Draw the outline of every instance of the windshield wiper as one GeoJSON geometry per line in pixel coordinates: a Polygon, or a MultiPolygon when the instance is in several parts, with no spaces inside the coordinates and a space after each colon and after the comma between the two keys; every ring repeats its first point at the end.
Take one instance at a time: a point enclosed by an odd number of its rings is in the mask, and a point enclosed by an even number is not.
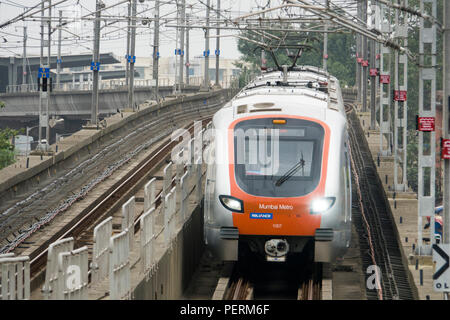
{"type": "MultiPolygon", "coordinates": [[[[305,162],[303,157],[303,153],[302,151],[300,161],[297,163],[281,177],[276,181],[275,185],[278,187],[280,186],[297,172],[300,168],[304,170],[305,162]]],[[[303,174],[304,176],[304,172],[303,170],[303,174]]]]}

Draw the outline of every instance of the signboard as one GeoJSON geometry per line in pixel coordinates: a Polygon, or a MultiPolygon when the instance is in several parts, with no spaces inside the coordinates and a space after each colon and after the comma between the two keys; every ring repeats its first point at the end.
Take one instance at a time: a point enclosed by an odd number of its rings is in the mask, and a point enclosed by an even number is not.
{"type": "Polygon", "coordinates": [[[48,68],[39,68],[38,71],[38,78],[49,78],[50,76],[50,69],[48,68]]]}
{"type": "Polygon", "coordinates": [[[441,158],[444,159],[450,159],[450,139],[442,139],[441,154],[441,158]]]}
{"type": "Polygon", "coordinates": [[[357,63],[362,63],[363,59],[359,57],[357,59],[357,63]]]}
{"type": "Polygon", "coordinates": [[[394,101],[406,101],[407,99],[407,91],[401,90],[394,90],[394,101]]]}
{"type": "Polygon", "coordinates": [[[368,67],[369,65],[369,61],[367,60],[363,60],[362,63],[363,68],[364,67],[368,67]]]}
{"type": "Polygon", "coordinates": [[[432,249],[432,253],[433,261],[435,264],[435,272],[433,275],[433,287],[434,291],[439,292],[450,292],[450,277],[449,260],[450,244],[433,244],[432,249]]]}
{"type": "Polygon", "coordinates": [[[375,76],[375,78],[378,74],[378,70],[375,68],[370,68],[369,73],[370,71],[370,76],[375,76]]]}
{"type": "Polygon", "coordinates": [[[380,75],[380,83],[385,84],[389,84],[390,82],[390,75],[380,75]]]}
{"type": "Polygon", "coordinates": [[[435,131],[435,118],[433,117],[418,117],[418,130],[421,131],[435,131]]]}

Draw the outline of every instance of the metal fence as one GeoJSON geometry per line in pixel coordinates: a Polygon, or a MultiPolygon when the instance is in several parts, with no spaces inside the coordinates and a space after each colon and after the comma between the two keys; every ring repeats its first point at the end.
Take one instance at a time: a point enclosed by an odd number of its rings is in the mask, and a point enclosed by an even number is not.
{"type": "Polygon", "coordinates": [[[110,292],[110,299],[114,300],[125,299],[129,299],[131,296],[130,271],[130,267],[129,254],[130,250],[129,243],[130,238],[128,228],[119,234],[113,236],[110,240],[110,270],[109,274],[110,292]]]}
{"type": "Polygon", "coordinates": [[[163,184],[162,195],[165,197],[168,193],[171,188],[172,178],[172,171],[173,163],[171,162],[164,168],[163,173],[163,184]]]}
{"type": "Polygon", "coordinates": [[[46,269],[45,282],[42,291],[45,299],[52,299],[50,300],[58,299],[58,289],[57,291],[59,273],[58,269],[58,257],[60,253],[72,251],[74,246],[74,239],[72,237],[60,240],[59,240],[51,244],[48,249],[47,258],[47,264],[46,269]]]}
{"type": "Polygon", "coordinates": [[[175,226],[176,218],[175,220],[176,206],[176,186],[165,196],[164,205],[164,242],[167,248],[169,247],[174,236],[175,232],[175,226]]]}
{"type": "Polygon", "coordinates": [[[180,196],[180,221],[182,224],[186,220],[187,214],[187,199],[189,195],[189,189],[188,191],[189,183],[188,184],[189,177],[189,173],[188,171],[181,177],[180,188],[181,189],[180,196]]]}
{"type": "Polygon", "coordinates": [[[152,178],[144,187],[144,212],[146,212],[155,207],[156,193],[156,178],[152,178]]]}
{"type": "Polygon", "coordinates": [[[0,284],[1,285],[0,292],[0,300],[26,300],[30,299],[30,266],[29,257],[15,257],[11,254],[9,255],[0,255],[0,262],[1,275],[0,284]]]}
{"type": "Polygon", "coordinates": [[[103,221],[98,225],[94,228],[93,249],[93,253],[91,266],[92,274],[92,284],[98,283],[107,277],[109,273],[109,241],[112,234],[112,216],[103,221]]]}
{"type": "Polygon", "coordinates": [[[60,253],[58,257],[58,282],[56,290],[57,292],[57,299],[62,300],[88,300],[88,246],[83,247],[69,252],[60,253]]]}
{"type": "Polygon", "coordinates": [[[135,208],[135,198],[133,195],[122,207],[122,224],[121,231],[130,230],[129,234],[128,232],[129,238],[129,246],[131,251],[133,249],[134,237],[134,232],[135,208]]]}
{"type": "Polygon", "coordinates": [[[154,264],[154,243],[155,235],[154,230],[156,209],[152,207],[151,209],[143,214],[140,219],[140,224],[141,228],[140,235],[140,240],[141,248],[140,254],[142,270],[143,273],[146,274],[150,271],[154,264]]]}

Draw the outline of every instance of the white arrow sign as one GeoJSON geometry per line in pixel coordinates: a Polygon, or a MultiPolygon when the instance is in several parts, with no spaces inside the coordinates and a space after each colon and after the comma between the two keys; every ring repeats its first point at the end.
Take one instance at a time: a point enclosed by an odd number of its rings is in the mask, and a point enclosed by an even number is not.
{"type": "Polygon", "coordinates": [[[433,244],[433,262],[435,262],[435,272],[433,275],[433,285],[434,291],[441,292],[450,292],[450,270],[449,266],[450,266],[449,262],[450,244],[438,244],[440,245],[433,244]]]}

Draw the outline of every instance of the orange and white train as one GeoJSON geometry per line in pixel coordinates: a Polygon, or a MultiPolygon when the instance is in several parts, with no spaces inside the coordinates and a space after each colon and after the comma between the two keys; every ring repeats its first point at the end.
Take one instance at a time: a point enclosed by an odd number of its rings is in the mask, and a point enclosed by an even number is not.
{"type": "Polygon", "coordinates": [[[351,174],[346,115],[340,87],[338,80],[321,69],[304,66],[287,71],[268,72],[256,78],[214,115],[211,126],[211,143],[207,150],[208,164],[205,192],[204,215],[205,242],[212,253],[223,261],[235,261],[244,253],[252,252],[268,261],[286,262],[303,253],[309,253],[310,258],[317,262],[331,262],[344,254],[349,246],[351,237],[351,174]]]}

